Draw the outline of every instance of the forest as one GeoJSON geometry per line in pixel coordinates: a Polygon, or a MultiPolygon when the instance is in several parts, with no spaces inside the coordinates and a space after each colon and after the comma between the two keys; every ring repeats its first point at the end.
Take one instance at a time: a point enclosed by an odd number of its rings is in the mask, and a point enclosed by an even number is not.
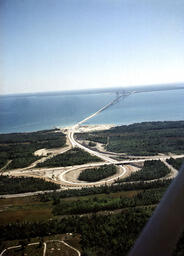
{"type": "MultiPolygon", "coordinates": [[[[51,200],[53,212],[57,216],[47,220],[32,222],[16,222],[0,226],[0,236],[1,246],[3,246],[3,241],[11,240],[18,239],[16,240],[29,239],[35,237],[42,237],[54,234],[61,234],[68,233],[79,234],[81,239],[80,241],[83,251],[82,255],[85,256],[117,255],[126,255],[157,204],[170,183],[170,181],[157,181],[149,183],[142,182],[133,184],[118,184],[115,186],[109,186],[86,188],[79,190],[69,190],[38,195],[41,201],[51,200]],[[124,190],[130,191],[129,196],[116,195],[113,193],[124,190]],[[76,214],[90,213],[90,215],[80,216],[76,214]],[[101,215],[97,214],[99,210],[105,213],[101,215]],[[131,190],[137,190],[131,196],[131,190]],[[113,211],[119,209],[119,214],[113,211]]],[[[180,241],[179,251],[183,251],[183,246],[180,241]]]]}
{"type": "MultiPolygon", "coordinates": [[[[81,217],[73,216],[60,219],[49,220],[44,222],[26,223],[16,223],[9,225],[5,225],[0,227],[0,241],[20,239],[29,239],[33,237],[41,237],[50,235],[55,234],[60,234],[69,233],[80,234],[81,238],[81,244],[83,251],[83,256],[86,255],[90,256],[91,255],[97,256],[106,255],[126,255],[131,246],[151,214],[153,208],[147,208],[143,209],[128,209],[124,212],[115,215],[99,216],[95,215],[95,214],[90,217],[81,217]]],[[[3,247],[3,243],[1,243],[0,249],[4,248],[3,247]]]]}
{"type": "Polygon", "coordinates": [[[184,158],[180,158],[176,159],[170,158],[171,159],[167,159],[167,162],[171,165],[176,169],[179,171],[181,166],[182,166],[183,161],[184,163],[184,158]]]}
{"type": "Polygon", "coordinates": [[[143,168],[139,171],[137,171],[133,173],[132,172],[130,176],[121,180],[122,182],[135,181],[144,181],[149,180],[158,179],[165,176],[170,173],[170,170],[166,167],[164,163],[163,163],[159,160],[154,160],[150,161],[145,161],[144,164],[143,168]]]}
{"type": "MultiPolygon", "coordinates": [[[[62,234],[67,233],[80,234],[81,239],[80,243],[83,251],[82,256],[98,256],[105,255],[110,256],[114,255],[119,256],[126,256],[142,229],[151,215],[155,207],[147,207],[142,208],[130,208],[125,210],[118,214],[98,215],[94,214],[90,217],[86,216],[82,217],[74,216],[40,222],[30,223],[31,222],[23,223],[17,223],[1,226],[0,229],[0,249],[3,250],[3,241],[10,240],[16,240],[29,239],[33,237],[42,237],[54,234],[62,234]]],[[[184,236],[182,236],[179,241],[173,256],[184,254],[184,236]]]]}
{"type": "Polygon", "coordinates": [[[165,192],[165,188],[159,188],[157,189],[153,189],[140,192],[134,196],[130,198],[128,197],[117,197],[115,198],[110,196],[108,197],[101,198],[95,197],[87,199],[75,200],[68,200],[70,201],[61,200],[54,204],[53,213],[55,215],[77,214],[92,213],[94,213],[100,211],[108,210],[112,211],[116,209],[120,209],[133,207],[149,205],[153,205],[158,203],[162,197],[164,192],[165,192]]]}
{"type": "Polygon", "coordinates": [[[30,177],[13,177],[1,175],[0,178],[0,195],[9,194],[15,194],[19,193],[32,192],[44,190],[53,190],[58,189],[61,187],[59,185],[51,182],[46,181],[42,179],[30,177]]]}
{"type": "Polygon", "coordinates": [[[12,162],[8,165],[7,169],[21,168],[29,166],[32,162],[36,161],[39,157],[33,155],[34,151],[35,151],[41,148],[51,148],[62,147],[65,145],[66,139],[64,134],[56,129],[52,130],[47,130],[35,132],[27,133],[18,133],[4,134],[0,134],[0,168],[1,168],[9,161],[7,160],[12,160],[12,162]]]}
{"type": "Polygon", "coordinates": [[[159,153],[163,153],[166,154],[171,152],[177,154],[184,153],[184,121],[165,121],[163,122],[146,122],[128,125],[118,126],[106,131],[102,131],[86,133],[80,133],[76,135],[78,139],[84,139],[96,142],[104,143],[107,150],[120,153],[126,153],[130,155],[155,155],[159,153]]]}
{"type": "Polygon", "coordinates": [[[88,196],[93,195],[104,194],[108,196],[109,196],[110,193],[114,193],[124,191],[143,190],[161,188],[166,188],[170,185],[171,181],[172,180],[158,180],[151,182],[147,183],[142,181],[137,183],[118,183],[114,186],[115,185],[111,185],[109,186],[105,185],[97,187],[98,186],[88,187],[84,187],[80,189],[76,189],[64,190],[59,192],[55,192],[43,194],[40,194],[39,197],[40,201],[45,202],[54,200],[55,201],[59,202],[61,198],[75,197],[88,196]]]}
{"type": "Polygon", "coordinates": [[[102,160],[95,156],[93,156],[81,149],[77,148],[74,148],[62,154],[57,155],[52,158],[45,161],[37,164],[37,167],[58,167],[75,165],[79,165],[91,162],[95,162],[102,161],[102,160]]]}
{"type": "MultiPolygon", "coordinates": [[[[0,212],[2,218],[12,217],[12,210],[21,220],[21,214],[25,214],[25,222],[15,218],[7,224],[0,223],[0,252],[3,248],[3,242],[16,239],[19,241],[36,237],[41,238],[55,234],[61,234],[72,233],[80,236],[80,243],[83,251],[81,256],[122,255],[126,255],[162,197],[167,188],[170,184],[172,180],[157,180],[146,183],[146,180],[158,179],[168,174],[170,170],[160,161],[146,161],[143,168],[126,179],[119,179],[112,185],[95,186],[86,188],[50,192],[33,197],[31,202],[26,199],[34,214],[36,219],[27,219],[26,215],[30,209],[26,203],[18,206],[19,197],[16,201],[17,205],[10,205],[8,209],[5,209],[10,201],[5,201],[8,199],[0,199],[4,206],[5,211],[0,212]],[[128,181],[137,181],[132,183],[128,181]]],[[[89,145],[94,146],[93,142],[103,142],[109,150],[128,153],[132,155],[136,154],[151,155],[159,153],[170,153],[168,152],[180,153],[184,153],[184,121],[179,122],[152,122],[116,127],[106,131],[82,134],[75,134],[79,138],[86,138],[93,143],[89,145]]],[[[34,151],[40,148],[53,147],[61,146],[65,145],[65,135],[54,130],[34,133],[29,133],[21,134],[19,139],[19,134],[6,135],[0,136],[0,163],[1,167],[6,164],[8,160],[13,160],[10,166],[27,165],[33,161],[32,156],[34,151]]],[[[58,185],[39,179],[31,178],[16,178],[5,176],[0,176],[0,194],[21,193],[30,191],[47,190],[56,190],[58,185]]],[[[39,165],[39,167],[52,167],[83,164],[88,162],[101,161],[101,160],[79,149],[74,148],[63,154],[52,158],[39,165]]],[[[184,233],[177,246],[173,256],[184,255],[184,233]]],[[[183,159],[171,159],[167,161],[177,169],[183,159]]]]}
{"type": "Polygon", "coordinates": [[[116,166],[112,165],[105,165],[98,168],[94,168],[86,169],[80,173],[78,179],[82,181],[95,182],[103,179],[113,175],[116,174],[117,170],[116,171],[116,166]]]}

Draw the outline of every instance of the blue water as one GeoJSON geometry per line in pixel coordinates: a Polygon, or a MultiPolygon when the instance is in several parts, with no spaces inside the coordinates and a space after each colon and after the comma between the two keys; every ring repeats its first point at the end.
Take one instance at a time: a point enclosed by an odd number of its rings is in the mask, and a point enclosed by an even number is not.
{"type": "MultiPolygon", "coordinates": [[[[24,132],[48,129],[58,126],[63,127],[72,125],[80,121],[89,115],[95,112],[115,98],[115,92],[106,93],[102,92],[101,93],[87,94],[82,93],[64,94],[60,93],[56,94],[48,93],[44,95],[40,94],[21,95],[1,96],[0,99],[0,133],[20,132],[24,132]]],[[[104,111],[97,116],[87,122],[89,124],[127,124],[146,121],[184,120],[184,89],[181,90],[150,92],[134,94],[124,99],[122,99],[115,105],[104,111]]]]}

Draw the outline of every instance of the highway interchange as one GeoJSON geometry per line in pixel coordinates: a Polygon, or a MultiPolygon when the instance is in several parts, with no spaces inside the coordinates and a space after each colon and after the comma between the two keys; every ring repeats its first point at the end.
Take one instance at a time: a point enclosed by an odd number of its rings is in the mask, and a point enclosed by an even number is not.
{"type": "MultiPolygon", "coordinates": [[[[115,153],[114,153],[113,157],[107,152],[101,152],[88,147],[81,143],[75,139],[75,133],[79,132],[81,125],[101,112],[115,104],[116,104],[121,97],[126,97],[136,92],[130,92],[132,93],[121,94],[116,97],[113,101],[103,107],[99,110],[66,130],[67,142],[67,146],[52,153],[52,150],[49,151],[49,155],[43,157],[29,166],[24,168],[13,170],[4,171],[3,174],[8,175],[18,176],[43,178],[50,181],[60,184],[61,188],[60,190],[74,188],[78,188],[94,186],[98,186],[106,184],[110,184],[114,183],[118,179],[130,175],[132,171],[140,170],[133,165],[142,163],[149,160],[160,160],[171,170],[170,174],[165,177],[161,178],[162,179],[174,178],[178,172],[171,166],[165,160],[171,157],[176,158],[184,157],[184,155],[161,155],[146,157],[139,157],[134,159],[130,159],[121,161],[114,159],[115,153]],[[53,168],[36,168],[36,164],[39,162],[42,162],[58,154],[64,153],[68,150],[75,147],[77,147],[87,152],[92,155],[96,156],[102,160],[102,162],[85,164],[76,166],[61,167],[53,168]],[[117,173],[110,177],[97,182],[82,182],[78,180],[78,176],[81,171],[87,168],[91,168],[98,167],[104,165],[108,165],[113,164],[117,166],[117,173]]],[[[41,193],[45,193],[43,190],[38,192],[20,194],[16,196],[23,196],[36,194],[41,193]]],[[[17,195],[4,195],[3,197],[14,197],[17,195]]]]}

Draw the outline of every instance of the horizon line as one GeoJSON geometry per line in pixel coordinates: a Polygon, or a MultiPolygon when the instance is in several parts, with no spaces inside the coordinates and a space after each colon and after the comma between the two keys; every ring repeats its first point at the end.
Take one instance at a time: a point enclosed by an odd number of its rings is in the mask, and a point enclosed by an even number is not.
{"type": "MultiPolygon", "coordinates": [[[[41,91],[35,92],[37,91],[31,92],[25,92],[11,93],[7,93],[1,94],[0,92],[0,97],[7,96],[20,96],[33,95],[40,94],[40,95],[44,94],[43,96],[48,94],[63,93],[69,95],[75,93],[87,93],[87,92],[92,94],[101,93],[108,93],[113,92],[117,89],[125,89],[130,88],[131,90],[135,88],[155,87],[162,86],[162,87],[167,86],[174,86],[177,88],[175,88],[173,87],[172,89],[184,89],[184,82],[173,82],[171,83],[166,83],[150,84],[146,84],[140,85],[142,84],[136,85],[128,85],[113,87],[103,87],[93,88],[75,89],[63,90],[45,91],[41,91]],[[183,85],[183,87],[181,88],[175,86],[179,86],[179,85],[183,85]]],[[[170,88],[166,89],[165,90],[170,90],[168,89],[170,88]]],[[[164,88],[162,89],[164,90],[164,88]]]]}

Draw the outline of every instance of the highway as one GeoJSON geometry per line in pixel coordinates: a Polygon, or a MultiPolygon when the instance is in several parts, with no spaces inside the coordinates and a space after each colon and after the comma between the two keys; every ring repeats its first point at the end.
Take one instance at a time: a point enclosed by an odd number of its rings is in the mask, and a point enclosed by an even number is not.
{"type": "MultiPolygon", "coordinates": [[[[108,179],[102,181],[91,183],[81,182],[76,183],[78,182],[69,181],[65,179],[64,175],[73,170],[73,171],[77,171],[79,168],[83,169],[87,168],[98,167],[107,164],[107,165],[112,163],[104,162],[100,162],[102,163],[91,163],[78,166],[73,166],[69,167],[66,171],[62,172],[58,167],[53,168],[49,168],[53,171],[58,171],[58,184],[61,184],[62,188],[57,190],[55,190],[59,192],[66,189],[79,189],[83,187],[98,185],[98,186],[106,184],[111,183],[124,175],[125,175],[126,168],[122,165],[122,172],[120,172],[119,176],[117,176],[113,178],[112,177],[108,179]]],[[[171,157],[176,159],[179,158],[183,158],[184,156],[184,155],[172,155],[170,156],[153,156],[149,158],[138,159],[125,161],[117,161],[116,165],[120,164],[120,165],[124,164],[125,166],[129,164],[140,162],[143,162],[153,160],[160,160],[164,162],[171,171],[171,173],[164,177],[158,179],[145,181],[149,183],[158,180],[171,179],[177,176],[178,172],[178,171],[168,164],[165,160],[170,158],[171,157]]],[[[30,196],[47,193],[56,191],[54,190],[48,190],[46,191],[28,192],[24,193],[14,194],[0,195],[1,198],[8,198],[23,197],[30,196]]],[[[2,175],[15,175],[15,171],[16,172],[16,176],[24,176],[24,173],[20,171],[18,172],[15,169],[11,171],[6,172],[2,175]]],[[[28,176],[34,176],[34,169],[30,169],[30,175],[28,176]]],[[[137,181],[135,182],[127,182],[130,183],[137,183],[141,181],[137,181]]],[[[35,172],[39,172],[39,169],[35,169],[35,172]]],[[[46,171],[47,173],[47,169],[43,169],[46,171]]],[[[39,175],[38,178],[40,178],[39,175]]]]}
{"type": "Polygon", "coordinates": [[[78,122],[76,126],[75,124],[75,127],[79,126],[85,122],[99,114],[101,112],[105,110],[115,104],[118,103],[119,99],[123,97],[124,97],[124,98],[129,96],[134,93],[136,92],[128,92],[125,94],[121,94],[117,96],[114,100],[103,107],[96,112],[82,120],[83,121],[78,122]]]}
{"type": "MultiPolygon", "coordinates": [[[[26,176],[42,177],[47,179],[51,179],[55,182],[61,185],[62,189],[60,190],[74,188],[78,188],[95,185],[99,186],[107,183],[108,184],[112,183],[119,178],[124,176],[130,171],[123,165],[130,165],[134,163],[139,163],[151,160],[161,160],[171,171],[169,178],[173,178],[179,173],[175,169],[168,165],[169,164],[165,161],[171,157],[175,158],[179,158],[184,157],[184,155],[164,155],[145,157],[120,161],[114,159],[103,152],[95,151],[81,144],[76,140],[74,136],[76,132],[78,132],[80,125],[87,121],[106,109],[117,103],[121,97],[125,97],[137,92],[127,92],[129,93],[119,95],[112,101],[108,104],[101,108],[96,112],[87,117],[73,126],[67,130],[67,141],[68,146],[62,149],[62,153],[68,150],[72,147],[78,147],[92,155],[96,156],[104,161],[100,163],[91,163],[83,165],[77,166],[71,166],[64,169],[60,168],[56,168],[44,169],[44,173],[42,173],[42,170],[35,168],[38,161],[43,161],[49,158],[54,156],[56,154],[52,154],[52,156],[42,158],[29,166],[28,167],[15,170],[8,171],[3,173],[3,175],[26,176]],[[119,169],[117,174],[98,182],[91,183],[83,182],[79,182],[74,179],[66,179],[66,174],[71,173],[72,176],[72,172],[81,170],[85,168],[91,168],[98,167],[106,164],[113,164],[119,167],[119,169]]],[[[20,196],[20,197],[24,196],[33,195],[50,192],[52,191],[39,191],[37,192],[25,193],[14,195],[3,195],[0,197],[6,198],[15,197],[20,196]]],[[[167,179],[168,177],[163,177],[163,179],[167,179]]]]}
{"type": "Polygon", "coordinates": [[[68,137],[73,147],[77,147],[82,149],[91,154],[100,158],[105,161],[110,163],[113,164],[117,163],[117,160],[112,159],[107,156],[106,156],[101,153],[97,152],[82,145],[74,139],[74,135],[75,131],[76,130],[72,129],[70,131],[69,129],[68,137]]]}
{"type": "Polygon", "coordinates": [[[73,148],[74,147],[76,146],[84,150],[93,155],[97,156],[105,161],[112,163],[116,163],[117,161],[101,154],[101,153],[94,151],[84,146],[77,142],[74,138],[74,133],[78,131],[77,130],[81,124],[82,124],[90,119],[94,117],[100,113],[118,102],[121,97],[127,97],[136,92],[134,92],[134,91],[132,92],[126,92],[126,94],[122,94],[118,95],[115,99],[103,107],[101,108],[96,112],[87,117],[70,128],[69,127],[68,134],[68,138],[73,148]]]}
{"type": "MultiPolygon", "coordinates": [[[[117,103],[120,98],[122,97],[126,97],[130,95],[135,92],[127,92],[126,94],[122,94],[117,96],[113,101],[103,107],[93,114],[87,117],[81,121],[79,122],[70,129],[69,128],[68,134],[68,138],[72,146],[72,147],[76,147],[80,148],[85,151],[92,155],[96,156],[106,162],[112,164],[117,164],[118,162],[118,161],[107,156],[101,153],[88,148],[83,145],[82,145],[77,141],[75,140],[74,135],[78,127],[83,123],[97,115],[108,108],[117,103]]],[[[126,169],[124,166],[120,165],[120,169],[122,169],[118,177],[114,177],[107,180],[105,182],[112,182],[112,181],[125,175],[126,171],[126,169]]],[[[104,181],[102,182],[99,181],[92,184],[90,185],[104,184],[104,181]]],[[[70,171],[66,170],[61,176],[61,180],[64,180],[63,178],[64,174],[65,174],[70,171]]],[[[79,184],[80,183],[70,182],[65,180],[65,181],[66,182],[73,185],[79,184]]],[[[89,183],[85,183],[84,185],[89,185],[89,183]]]]}
{"type": "MultiPolygon", "coordinates": [[[[126,168],[122,165],[140,162],[144,162],[150,160],[160,160],[170,169],[172,174],[172,178],[173,178],[177,175],[177,171],[171,168],[171,166],[165,161],[171,157],[172,156],[155,156],[140,159],[132,160],[126,160],[120,161],[113,159],[110,157],[100,152],[95,151],[81,144],[77,141],[75,140],[74,135],[77,130],[81,124],[92,118],[98,114],[111,106],[117,102],[123,96],[128,96],[132,94],[133,93],[137,93],[134,91],[132,92],[128,92],[127,94],[123,95],[123,94],[119,96],[111,102],[103,107],[99,110],[93,114],[87,117],[73,126],[68,130],[68,139],[73,147],[77,147],[101,159],[106,162],[103,164],[112,164],[119,165],[119,166],[122,170],[119,175],[118,177],[110,177],[112,178],[105,180],[107,181],[102,181],[91,183],[90,184],[90,185],[95,185],[107,183],[111,182],[120,178],[126,174],[126,168]]],[[[69,181],[63,178],[65,174],[71,171],[72,170],[67,170],[61,174],[60,179],[62,181],[72,185],[79,185],[80,183],[69,181]]],[[[89,183],[84,183],[80,185],[88,185],[89,186],[89,183]]],[[[175,158],[179,157],[183,157],[180,155],[175,157],[175,158]]],[[[89,167],[91,166],[89,163],[89,167]]]]}
{"type": "MultiPolygon", "coordinates": [[[[73,170],[73,171],[77,171],[80,167],[81,169],[85,168],[98,167],[107,164],[111,164],[106,162],[102,162],[100,163],[93,163],[76,166],[69,167],[67,171],[62,172],[61,173],[60,168],[49,168],[54,172],[55,170],[58,171],[59,175],[57,184],[61,184],[62,188],[57,190],[50,190],[44,191],[30,192],[15,194],[0,195],[1,198],[8,198],[23,197],[30,196],[47,193],[57,191],[59,192],[66,189],[79,189],[83,187],[108,184],[110,181],[111,183],[119,177],[121,176],[117,176],[114,178],[110,178],[106,180],[93,183],[85,183],[69,181],[65,179],[64,175],[73,170]]],[[[151,160],[160,160],[164,162],[171,171],[171,173],[164,177],[158,179],[145,181],[149,183],[158,180],[171,179],[178,175],[178,171],[176,170],[166,162],[164,161],[170,157],[170,156],[161,156],[156,158],[153,157],[141,159],[137,160],[138,159],[126,161],[117,162],[120,164],[125,164],[125,166],[132,163],[143,162],[151,160]]],[[[5,175],[15,175],[15,170],[13,170],[6,173],[3,174],[5,175]]],[[[184,155],[173,155],[171,157],[175,158],[183,158],[184,156],[184,155]]],[[[16,176],[24,176],[24,173],[20,171],[16,176]]],[[[35,171],[32,169],[29,176],[34,176],[33,173],[35,171]]],[[[123,168],[121,174],[122,177],[125,173],[123,168]]],[[[137,183],[141,181],[137,181],[135,182],[127,182],[130,183],[137,183]]],[[[35,170],[37,172],[40,170],[36,169],[35,170]]],[[[39,175],[38,178],[40,178],[39,175]]]]}

